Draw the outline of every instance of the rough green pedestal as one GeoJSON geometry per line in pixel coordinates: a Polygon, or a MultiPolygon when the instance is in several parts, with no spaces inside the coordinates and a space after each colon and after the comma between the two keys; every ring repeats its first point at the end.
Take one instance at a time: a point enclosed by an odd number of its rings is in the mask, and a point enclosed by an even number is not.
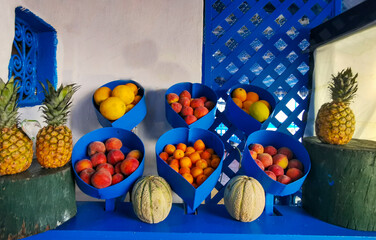
{"type": "Polygon", "coordinates": [[[63,167],[55,169],[42,169],[35,159],[30,168],[25,172],[14,175],[0,177],[0,239],[17,239],[53,229],[70,219],[76,214],[75,187],[71,166],[69,163],[63,167]]]}
{"type": "Polygon", "coordinates": [[[305,210],[314,216],[324,221],[344,227],[358,230],[371,231],[376,231],[376,142],[366,140],[352,139],[347,145],[341,146],[325,144],[321,143],[316,137],[303,138],[303,143],[309,153],[312,165],[311,170],[303,186],[302,202],[305,210]]]}

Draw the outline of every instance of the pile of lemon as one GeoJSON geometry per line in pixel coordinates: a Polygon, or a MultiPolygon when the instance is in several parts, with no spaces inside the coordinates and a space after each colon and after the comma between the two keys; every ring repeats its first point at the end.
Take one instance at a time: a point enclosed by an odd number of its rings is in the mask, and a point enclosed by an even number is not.
{"type": "Polygon", "coordinates": [[[245,89],[241,88],[236,88],[236,89],[232,91],[231,95],[232,99],[236,105],[242,109],[247,113],[260,122],[264,122],[269,116],[271,112],[271,107],[269,103],[265,100],[261,100],[256,92],[247,92],[245,89]]]}
{"type": "Polygon", "coordinates": [[[138,87],[133,83],[126,83],[128,84],[120,85],[116,86],[113,90],[107,87],[101,87],[96,90],[94,94],[94,99],[95,103],[99,106],[99,110],[102,115],[107,119],[111,121],[114,121],[118,119],[133,108],[142,98],[138,93],[138,87]]]}

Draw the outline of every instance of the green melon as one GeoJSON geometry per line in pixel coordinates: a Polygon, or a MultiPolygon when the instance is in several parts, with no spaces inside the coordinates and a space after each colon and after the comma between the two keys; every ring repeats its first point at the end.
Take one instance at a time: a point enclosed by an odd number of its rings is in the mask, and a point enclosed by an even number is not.
{"type": "Polygon", "coordinates": [[[139,179],[135,184],[132,191],[131,198],[133,209],[138,218],[142,221],[148,223],[157,223],[163,221],[168,215],[171,209],[172,205],[172,191],[169,185],[162,177],[156,176],[146,176],[139,179]]]}
{"type": "Polygon", "coordinates": [[[232,178],[225,188],[224,197],[224,203],[227,210],[230,215],[237,220],[244,222],[249,222],[253,221],[259,217],[262,213],[264,209],[265,205],[265,193],[263,188],[261,184],[255,179],[247,176],[242,175],[232,178]]]}

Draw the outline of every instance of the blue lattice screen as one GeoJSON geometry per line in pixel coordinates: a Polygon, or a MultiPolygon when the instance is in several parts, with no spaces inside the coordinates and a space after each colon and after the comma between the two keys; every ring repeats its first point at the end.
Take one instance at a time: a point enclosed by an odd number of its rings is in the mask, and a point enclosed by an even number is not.
{"type": "Polygon", "coordinates": [[[42,103],[44,96],[39,81],[45,84],[47,79],[56,87],[57,83],[56,68],[56,46],[57,42],[56,35],[56,31],[49,25],[29,11],[23,8],[19,7],[16,8],[15,29],[15,35],[13,43],[12,53],[9,65],[9,75],[14,77],[20,87],[19,92],[19,106],[34,106],[42,103]]]}
{"type": "Polygon", "coordinates": [[[309,80],[309,39],[310,29],[339,13],[341,5],[341,0],[240,0],[206,0],[205,5],[205,24],[203,56],[203,83],[209,86],[217,92],[220,97],[220,104],[216,120],[211,129],[220,135],[230,156],[225,159],[222,176],[214,192],[220,191],[212,199],[208,198],[207,202],[217,203],[222,199],[225,183],[237,172],[240,155],[234,149],[235,145],[242,151],[246,137],[243,133],[231,124],[222,113],[229,88],[239,83],[255,85],[266,89],[274,95],[277,103],[273,116],[268,119],[266,125],[268,129],[280,131],[301,140],[306,124],[306,114],[308,109],[310,89],[309,80]]]}

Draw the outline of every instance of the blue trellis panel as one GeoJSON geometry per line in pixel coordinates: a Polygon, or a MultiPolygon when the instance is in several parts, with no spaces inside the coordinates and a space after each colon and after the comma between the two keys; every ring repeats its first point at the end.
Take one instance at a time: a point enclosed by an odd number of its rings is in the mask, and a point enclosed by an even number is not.
{"type": "MultiPolygon", "coordinates": [[[[228,89],[239,83],[250,84],[267,89],[275,98],[277,102],[274,117],[267,120],[267,129],[280,131],[300,140],[303,136],[306,123],[305,117],[308,109],[311,86],[309,82],[309,39],[310,29],[335,16],[339,11],[341,4],[341,0],[206,0],[205,5],[205,22],[203,56],[203,77],[202,82],[215,90],[220,98],[219,104],[227,99],[228,89]]],[[[226,150],[231,156],[233,155],[234,139],[238,139],[238,149],[244,147],[245,136],[226,119],[220,106],[219,106],[216,120],[211,129],[219,134],[225,144],[226,150]]],[[[226,179],[230,179],[238,170],[225,165],[239,161],[239,157],[229,157],[224,164],[223,168],[226,179]]],[[[216,186],[218,192],[223,193],[222,187],[227,181],[223,181],[216,186]]],[[[220,194],[212,199],[217,203],[221,198],[220,194]]]]}

